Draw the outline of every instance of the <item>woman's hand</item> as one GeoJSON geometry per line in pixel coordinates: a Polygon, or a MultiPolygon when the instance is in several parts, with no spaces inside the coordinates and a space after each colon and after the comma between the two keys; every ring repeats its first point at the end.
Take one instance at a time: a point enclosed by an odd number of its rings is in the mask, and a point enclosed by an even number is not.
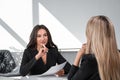
{"type": "Polygon", "coordinates": [[[81,58],[84,53],[85,55],[86,48],[86,44],[83,44],[82,47],[78,52],[75,59],[74,64],[75,66],[79,66],[79,63],[81,58]]]}
{"type": "Polygon", "coordinates": [[[48,48],[44,45],[42,45],[39,50],[38,54],[35,56],[36,60],[37,60],[41,57],[45,55],[46,55],[47,51],[48,53],[48,48]]]}
{"type": "Polygon", "coordinates": [[[83,44],[82,47],[78,52],[78,56],[80,56],[84,54],[85,54],[86,48],[86,44],[83,44]]]}
{"type": "Polygon", "coordinates": [[[64,69],[62,69],[56,73],[56,76],[63,76],[65,72],[64,73],[64,69]]]}

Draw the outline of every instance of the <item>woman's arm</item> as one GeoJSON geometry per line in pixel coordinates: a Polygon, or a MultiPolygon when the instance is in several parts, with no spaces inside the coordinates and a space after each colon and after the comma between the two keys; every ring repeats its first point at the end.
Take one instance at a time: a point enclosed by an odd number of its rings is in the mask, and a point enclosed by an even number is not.
{"type": "Polygon", "coordinates": [[[83,44],[82,47],[78,52],[75,59],[74,64],[75,66],[79,66],[80,60],[83,55],[84,53],[85,55],[86,45],[87,44],[83,44]]]}
{"type": "MultiPolygon", "coordinates": [[[[58,76],[61,76],[68,73],[71,67],[71,64],[68,62],[67,62],[64,68],[56,73],[58,76]]],[[[57,61],[58,64],[60,64],[66,61],[68,61],[57,51],[59,50],[55,50],[57,61]]]]}
{"type": "Polygon", "coordinates": [[[34,56],[33,59],[29,60],[29,55],[30,57],[29,52],[26,48],[26,50],[24,52],[21,64],[20,69],[20,74],[23,76],[28,75],[26,74],[30,73],[30,71],[33,66],[36,62],[36,60],[34,56]]]}
{"type": "Polygon", "coordinates": [[[77,74],[79,73],[76,72],[79,70],[79,66],[81,58],[82,58],[83,54],[85,54],[86,44],[83,44],[82,47],[78,52],[75,59],[73,64],[71,68],[68,76],[68,80],[72,80],[70,79],[74,77],[72,76],[78,76],[76,75],[80,76],[78,75],[82,73],[77,74]]]}

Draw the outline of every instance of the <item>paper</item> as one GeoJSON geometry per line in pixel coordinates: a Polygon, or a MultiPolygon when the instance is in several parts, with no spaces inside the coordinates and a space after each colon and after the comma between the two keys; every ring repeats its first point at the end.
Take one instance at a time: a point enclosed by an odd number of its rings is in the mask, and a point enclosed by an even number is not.
{"type": "Polygon", "coordinates": [[[55,72],[56,74],[59,70],[63,69],[66,63],[66,62],[63,63],[58,65],[52,66],[49,70],[44,73],[38,76],[40,76],[53,75],[55,75],[55,72]]]}

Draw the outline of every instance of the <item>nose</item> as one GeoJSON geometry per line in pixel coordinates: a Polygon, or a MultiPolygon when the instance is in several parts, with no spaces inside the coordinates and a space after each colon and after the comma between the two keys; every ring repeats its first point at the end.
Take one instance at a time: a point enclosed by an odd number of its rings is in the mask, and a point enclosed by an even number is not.
{"type": "Polygon", "coordinates": [[[42,35],[41,40],[44,40],[46,38],[43,36],[42,35]]]}

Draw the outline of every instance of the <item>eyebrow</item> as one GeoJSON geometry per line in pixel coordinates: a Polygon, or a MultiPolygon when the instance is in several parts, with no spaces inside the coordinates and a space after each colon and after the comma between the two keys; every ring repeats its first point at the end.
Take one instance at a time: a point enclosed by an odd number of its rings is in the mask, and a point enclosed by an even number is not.
{"type": "MultiPolygon", "coordinates": [[[[47,35],[49,34],[45,33],[42,35],[47,35]]],[[[37,34],[37,35],[41,35],[41,34],[37,34]]]]}

